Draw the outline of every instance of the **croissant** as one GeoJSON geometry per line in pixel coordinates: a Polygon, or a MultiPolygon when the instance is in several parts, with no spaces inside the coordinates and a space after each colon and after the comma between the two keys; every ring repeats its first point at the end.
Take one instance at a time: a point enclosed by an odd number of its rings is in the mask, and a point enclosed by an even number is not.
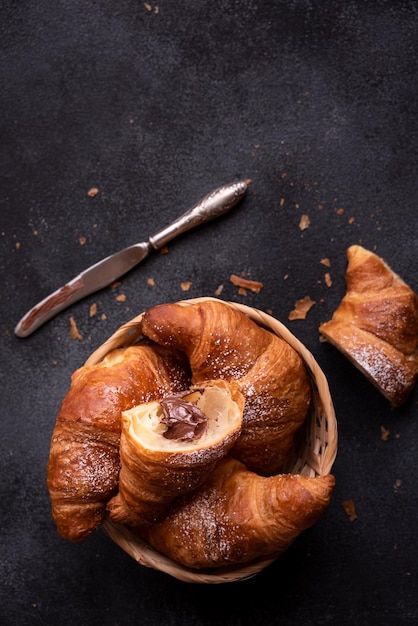
{"type": "Polygon", "coordinates": [[[287,474],[265,477],[249,471],[236,459],[226,455],[217,465],[203,486],[198,490],[178,498],[161,521],[139,531],[144,539],[159,552],[187,567],[195,569],[215,568],[246,563],[258,558],[269,556],[276,557],[286,550],[300,533],[314,524],[328,507],[335,484],[335,478],[331,475],[316,477],[287,474]]]}
{"type": "Polygon", "coordinates": [[[142,318],[142,333],[154,341],[172,349],[184,351],[190,362],[193,383],[197,384],[209,379],[235,380],[245,398],[243,421],[241,434],[230,453],[252,470],[265,476],[285,470],[294,442],[296,433],[306,416],[310,402],[310,387],[306,370],[301,358],[289,344],[271,332],[259,326],[242,312],[219,300],[207,300],[185,306],[177,303],[159,305],[147,310],[142,318]]]}
{"type": "Polygon", "coordinates": [[[64,538],[77,542],[84,540],[102,523],[106,512],[106,502],[116,493],[120,466],[119,448],[121,425],[121,412],[138,404],[187,389],[190,383],[188,367],[183,355],[173,353],[156,346],[140,345],[112,350],[98,365],[81,367],[73,374],[70,388],[61,405],[52,436],[47,471],[47,481],[52,507],[52,515],[59,532],[64,538]]]}
{"type": "Polygon", "coordinates": [[[353,245],[347,249],[346,293],[330,320],[320,325],[319,330],[321,338],[331,343],[347,357],[390,402],[393,407],[397,407],[404,403],[414,388],[418,374],[418,297],[408,285],[377,255],[358,245],[353,245]]]}
{"type": "Polygon", "coordinates": [[[236,385],[221,380],[207,382],[182,394],[166,397],[162,400],[142,404],[122,413],[122,430],[120,446],[121,468],[119,479],[119,492],[107,505],[112,521],[133,525],[140,525],[152,523],[163,515],[174,498],[198,488],[206,479],[218,460],[226,454],[238,437],[241,429],[244,399],[236,385]]]}

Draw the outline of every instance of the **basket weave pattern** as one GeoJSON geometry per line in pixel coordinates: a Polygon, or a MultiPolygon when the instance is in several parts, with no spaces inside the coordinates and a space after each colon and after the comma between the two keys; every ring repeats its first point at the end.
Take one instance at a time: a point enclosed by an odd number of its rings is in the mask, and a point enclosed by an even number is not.
{"type": "MultiPolygon", "coordinates": [[[[303,436],[296,449],[288,470],[291,473],[309,476],[329,475],[337,453],[337,424],[333,405],[326,378],[313,356],[293,334],[282,324],[272,317],[256,309],[233,302],[223,302],[245,314],[255,322],[279,336],[294,348],[303,359],[311,381],[312,399],[312,406],[303,430],[303,436]]],[[[234,582],[252,577],[274,561],[276,557],[264,558],[247,564],[205,572],[198,572],[182,566],[157,552],[142,540],[127,527],[115,524],[107,519],[102,527],[111,539],[140,564],[159,570],[185,582],[214,584],[228,582],[234,582]]],[[[122,326],[85,361],[87,366],[100,362],[111,350],[135,344],[142,339],[141,323],[143,313],[122,326]]],[[[186,306],[214,298],[196,298],[178,302],[186,306]]]]}

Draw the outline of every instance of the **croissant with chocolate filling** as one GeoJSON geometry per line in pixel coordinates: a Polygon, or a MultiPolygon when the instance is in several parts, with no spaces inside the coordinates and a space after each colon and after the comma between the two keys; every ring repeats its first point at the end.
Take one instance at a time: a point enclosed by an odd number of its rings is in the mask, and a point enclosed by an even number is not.
{"type": "Polygon", "coordinates": [[[264,556],[276,557],[286,550],[300,533],[314,524],[325,511],[329,505],[335,482],[333,475],[314,477],[289,474],[264,477],[249,471],[236,459],[226,455],[217,465],[203,486],[198,490],[177,499],[162,520],[139,532],[156,550],[183,565],[193,569],[214,568],[245,563],[264,556]]]}
{"type": "Polygon", "coordinates": [[[415,386],[418,374],[418,297],[412,290],[380,257],[358,245],[353,245],[347,249],[346,293],[330,320],[319,327],[321,337],[335,346],[369,379],[390,402],[393,407],[400,406],[408,397],[415,386]]]}
{"type": "Polygon", "coordinates": [[[302,360],[294,349],[285,341],[257,324],[242,312],[218,300],[206,300],[201,302],[183,305],[178,303],[158,305],[145,311],[142,321],[142,333],[161,345],[172,349],[184,351],[190,362],[193,383],[197,385],[206,380],[219,378],[236,381],[245,399],[242,433],[230,453],[258,474],[269,475],[286,469],[296,433],[306,416],[310,402],[310,387],[307,374],[302,360]]]}
{"type": "Polygon", "coordinates": [[[142,345],[112,350],[100,364],[88,367],[84,365],[73,374],[70,388],[62,403],[52,436],[47,473],[47,484],[51,500],[53,517],[59,532],[65,538],[77,542],[86,539],[103,521],[106,511],[106,503],[117,491],[120,464],[119,449],[121,425],[121,412],[139,404],[187,389],[190,385],[188,370],[183,355],[153,346],[142,345]]]}
{"type": "Polygon", "coordinates": [[[141,525],[152,523],[163,515],[174,498],[200,487],[215,466],[216,462],[226,454],[238,437],[241,429],[244,400],[236,385],[220,380],[207,382],[186,392],[167,397],[161,400],[142,404],[122,413],[122,430],[120,447],[121,459],[121,468],[119,480],[119,492],[107,505],[112,522],[141,525]]]}

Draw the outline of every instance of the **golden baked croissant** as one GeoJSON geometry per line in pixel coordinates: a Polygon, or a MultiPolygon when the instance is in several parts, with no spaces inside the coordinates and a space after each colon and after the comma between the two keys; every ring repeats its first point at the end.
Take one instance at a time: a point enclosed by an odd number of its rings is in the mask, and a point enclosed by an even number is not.
{"type": "Polygon", "coordinates": [[[144,539],[159,552],[187,567],[198,569],[214,568],[245,563],[264,556],[276,557],[289,547],[297,536],[315,523],[328,507],[335,483],[333,475],[315,477],[287,474],[265,477],[249,471],[237,460],[227,455],[217,465],[203,486],[198,490],[177,499],[173,504],[164,518],[149,527],[138,530],[144,539]]]}
{"type": "Polygon", "coordinates": [[[209,379],[235,380],[244,396],[245,403],[242,432],[230,453],[251,469],[264,476],[285,470],[294,441],[296,432],[306,417],[310,401],[310,387],[307,374],[302,360],[297,353],[288,343],[269,331],[260,327],[245,314],[218,300],[207,300],[189,305],[176,304],[164,304],[148,309],[142,318],[142,330],[145,336],[164,346],[184,351],[189,359],[194,385],[209,379]]]}
{"type": "Polygon", "coordinates": [[[142,404],[122,413],[122,430],[120,446],[121,468],[119,479],[119,493],[106,505],[113,522],[140,525],[152,523],[163,515],[174,498],[198,488],[206,479],[218,460],[226,454],[238,437],[241,429],[244,399],[236,384],[220,380],[207,382],[184,393],[166,397],[162,400],[142,404]]]}
{"type": "Polygon", "coordinates": [[[103,520],[106,510],[106,502],[116,493],[120,466],[119,448],[121,424],[121,412],[141,403],[187,389],[190,383],[188,371],[183,355],[162,349],[158,346],[139,345],[114,350],[100,363],[91,367],[83,366],[73,374],[70,388],[62,403],[52,436],[47,475],[47,484],[51,500],[53,517],[59,532],[64,538],[79,542],[86,539],[103,520]]]}
{"type": "Polygon", "coordinates": [[[319,330],[321,337],[335,346],[369,379],[390,402],[393,407],[400,406],[408,397],[414,388],[418,374],[418,297],[406,283],[377,255],[358,245],[353,245],[347,249],[346,293],[333,315],[331,320],[320,325],[319,330]]]}

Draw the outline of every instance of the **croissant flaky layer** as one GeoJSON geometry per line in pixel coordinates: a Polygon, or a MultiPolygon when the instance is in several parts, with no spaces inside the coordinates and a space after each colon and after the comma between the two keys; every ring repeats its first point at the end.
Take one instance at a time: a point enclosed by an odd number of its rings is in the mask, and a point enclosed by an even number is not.
{"type": "Polygon", "coordinates": [[[310,402],[310,387],[306,370],[301,358],[289,344],[274,334],[258,325],[242,312],[216,300],[207,300],[185,306],[178,304],[164,304],[146,310],[142,322],[143,333],[158,344],[173,349],[183,351],[189,359],[193,382],[197,384],[208,379],[236,380],[245,398],[245,403],[242,432],[231,453],[250,469],[264,475],[274,474],[286,468],[297,431],[305,419],[310,402]]]}
{"type": "Polygon", "coordinates": [[[122,431],[120,447],[121,467],[119,482],[119,492],[107,505],[112,522],[143,525],[152,523],[161,517],[175,498],[200,487],[207,478],[218,460],[225,456],[240,434],[244,399],[236,385],[221,380],[207,382],[180,397],[175,397],[143,404],[122,413],[122,431]]]}
{"type": "Polygon", "coordinates": [[[406,401],[415,386],[418,375],[418,297],[408,285],[377,255],[358,245],[354,245],[347,249],[346,293],[330,320],[318,327],[322,337],[340,350],[379,390],[395,408],[406,401]]]}
{"type": "Polygon", "coordinates": [[[249,471],[236,459],[226,455],[219,463],[201,488],[176,500],[164,518],[150,527],[139,531],[142,535],[155,549],[184,566],[195,569],[207,569],[247,563],[261,557],[278,556],[287,549],[300,533],[313,525],[326,510],[330,502],[335,482],[333,475],[310,477],[288,474],[265,477],[249,471]]]}
{"type": "Polygon", "coordinates": [[[47,471],[47,481],[52,507],[52,515],[62,537],[75,541],[85,540],[103,520],[106,510],[106,502],[117,492],[120,463],[119,450],[122,412],[140,403],[160,398],[187,388],[189,384],[188,368],[182,355],[158,347],[145,345],[114,350],[101,362],[94,366],[80,368],[73,374],[70,388],[62,403],[52,436],[47,471]]]}

